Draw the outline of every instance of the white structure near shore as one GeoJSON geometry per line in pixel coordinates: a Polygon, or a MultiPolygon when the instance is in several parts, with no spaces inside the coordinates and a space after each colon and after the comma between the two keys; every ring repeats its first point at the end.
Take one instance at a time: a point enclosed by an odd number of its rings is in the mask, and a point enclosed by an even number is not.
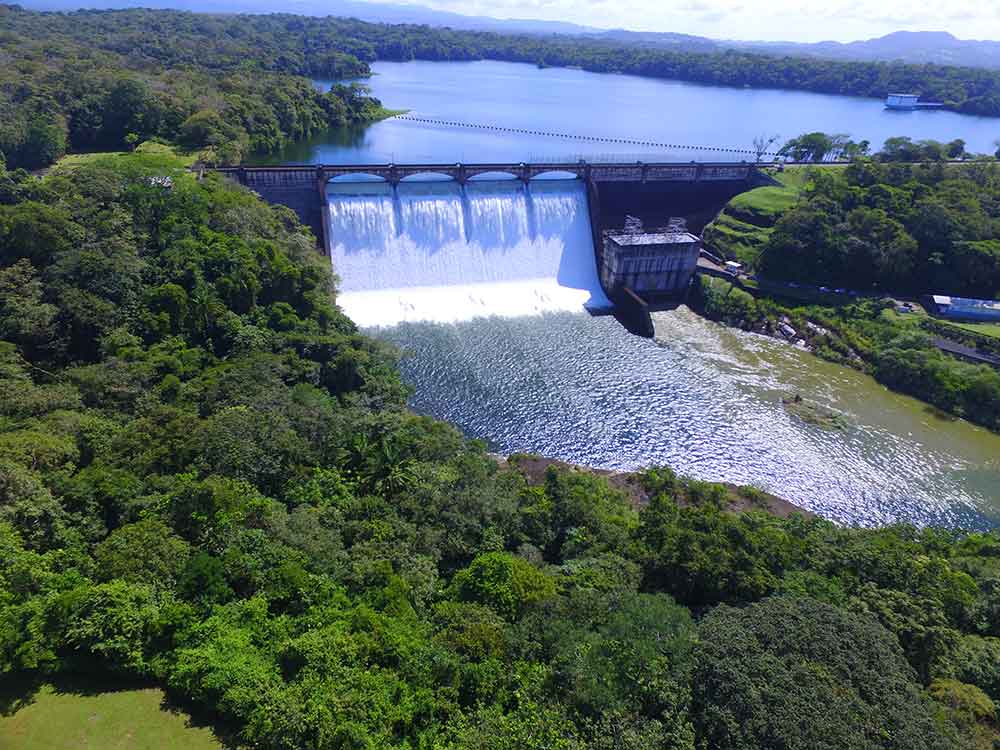
{"type": "Polygon", "coordinates": [[[943,105],[939,103],[920,103],[918,94],[898,93],[890,93],[886,99],[885,105],[887,109],[904,110],[912,110],[926,108],[937,108],[943,105]]]}

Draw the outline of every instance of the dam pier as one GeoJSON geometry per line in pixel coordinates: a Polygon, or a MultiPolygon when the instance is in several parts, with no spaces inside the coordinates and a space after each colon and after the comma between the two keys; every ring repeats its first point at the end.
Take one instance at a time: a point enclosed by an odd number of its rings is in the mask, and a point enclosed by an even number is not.
{"type": "MultiPolygon", "coordinates": [[[[612,311],[633,334],[652,336],[649,309],[665,309],[683,301],[697,262],[701,231],[733,196],[771,181],[757,163],[595,163],[580,161],[563,163],[391,164],[226,167],[216,170],[252,190],[268,201],[292,208],[330,253],[342,283],[342,292],[408,290],[405,294],[382,295],[381,303],[396,305],[399,319],[411,319],[428,300],[412,298],[421,290],[443,284],[522,283],[549,277],[559,287],[590,292],[581,302],[592,313],[612,311]]],[[[545,311],[560,290],[535,288],[532,312],[545,311]]],[[[358,322],[379,318],[374,309],[365,309],[358,322]]],[[[490,303],[483,297],[479,314],[491,314],[490,303]]]]}

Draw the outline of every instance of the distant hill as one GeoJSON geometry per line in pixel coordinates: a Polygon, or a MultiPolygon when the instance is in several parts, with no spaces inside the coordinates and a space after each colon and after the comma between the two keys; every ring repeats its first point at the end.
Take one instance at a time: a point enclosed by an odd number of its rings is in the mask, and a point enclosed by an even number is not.
{"type": "Polygon", "coordinates": [[[222,13],[287,13],[311,16],[330,16],[349,17],[371,22],[402,24],[417,24],[468,30],[483,30],[507,33],[582,35],[602,31],[596,28],[566,22],[539,20],[499,19],[482,16],[471,16],[436,10],[417,5],[367,2],[359,0],[13,0],[23,7],[34,10],[66,11],[84,8],[95,9],[150,8],[222,13]]]}
{"type": "Polygon", "coordinates": [[[660,48],[673,48],[689,51],[713,52],[725,47],[726,43],[699,36],[669,32],[648,32],[617,29],[609,31],[605,31],[589,34],[595,38],[610,41],[641,46],[654,46],[660,48]]]}
{"type": "Polygon", "coordinates": [[[144,7],[210,12],[247,13],[289,13],[312,16],[332,16],[351,17],[370,22],[417,24],[466,30],[481,30],[506,33],[577,35],[613,43],[706,53],[732,49],[780,55],[820,57],[839,60],[896,61],[1000,69],[1000,42],[958,39],[948,32],[922,31],[917,32],[899,31],[877,38],[846,43],[830,41],[811,43],[720,40],[681,33],[600,29],[568,22],[524,19],[501,19],[441,11],[417,5],[370,2],[353,0],[19,0],[23,7],[38,10],[73,10],[81,8],[111,9],[144,7]]]}
{"type": "MultiPolygon", "coordinates": [[[[918,32],[899,31],[874,39],[844,43],[830,41],[808,44],[789,42],[768,43],[764,42],[724,42],[728,46],[777,54],[808,55],[843,60],[886,61],[903,61],[911,63],[931,63],[947,65],[1000,68],[1000,42],[992,41],[962,40],[947,32],[922,31],[918,32]]],[[[664,44],[670,44],[669,40],[664,40],[664,44]]]]}

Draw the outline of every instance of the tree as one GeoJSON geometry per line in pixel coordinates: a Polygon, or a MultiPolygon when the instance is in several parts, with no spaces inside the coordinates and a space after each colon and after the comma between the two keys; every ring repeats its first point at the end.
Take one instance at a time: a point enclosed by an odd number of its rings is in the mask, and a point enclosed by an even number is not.
{"type": "Polygon", "coordinates": [[[752,142],[755,159],[755,163],[760,163],[764,155],[768,154],[775,143],[779,140],[780,136],[776,134],[771,136],[763,135],[755,136],[752,142]]]}
{"type": "Polygon", "coordinates": [[[820,132],[812,132],[787,141],[784,146],[780,149],[779,154],[790,157],[794,162],[821,162],[834,151],[837,146],[839,136],[833,136],[820,132]]]}
{"type": "Polygon", "coordinates": [[[560,652],[555,659],[556,680],[576,708],[593,719],[612,718],[623,724],[647,721],[655,722],[661,734],[657,744],[672,747],[693,747],[693,733],[687,715],[688,703],[688,672],[691,666],[691,651],[694,640],[694,626],[689,611],[664,595],[633,594],[625,596],[616,609],[595,631],[575,633],[559,643],[560,652]]]}
{"type": "Polygon", "coordinates": [[[457,598],[463,601],[476,601],[486,604],[508,619],[516,619],[531,605],[553,596],[556,590],[554,581],[525,560],[506,553],[496,552],[478,556],[468,567],[454,576],[451,586],[457,598]]]}
{"type": "Polygon", "coordinates": [[[103,541],[95,547],[94,556],[99,568],[100,575],[106,580],[121,579],[138,583],[151,581],[166,587],[172,587],[187,564],[192,549],[184,540],[172,533],[169,527],[158,518],[151,517],[141,521],[123,526],[115,530],[103,541]]]}
{"type": "Polygon", "coordinates": [[[21,146],[17,161],[19,166],[29,169],[35,169],[52,163],[62,156],[67,151],[67,126],[63,116],[56,114],[48,113],[34,116],[29,122],[26,131],[24,142],[21,146]]]}
{"type": "Polygon", "coordinates": [[[952,680],[937,680],[929,686],[929,693],[943,708],[948,721],[952,724],[957,734],[955,738],[956,744],[974,750],[993,750],[1000,742],[1000,725],[997,718],[997,708],[994,702],[977,687],[952,680]]]}
{"type": "Polygon", "coordinates": [[[57,307],[44,301],[42,284],[35,269],[27,259],[21,259],[13,265],[0,268],[0,339],[14,342],[25,348],[29,355],[36,356],[51,350],[57,340],[56,323],[57,307]]]}
{"type": "Polygon", "coordinates": [[[957,284],[955,290],[972,296],[992,298],[1000,288],[1000,240],[981,240],[979,241],[961,241],[954,243],[951,256],[953,268],[957,284]]]}
{"type": "Polygon", "coordinates": [[[712,611],[700,625],[692,680],[693,698],[692,713],[700,745],[715,750],[780,747],[795,750],[927,749],[944,750],[949,747],[893,637],[876,622],[806,598],[772,598],[739,610],[723,606],[712,611]]]}
{"type": "Polygon", "coordinates": [[[189,600],[206,606],[227,601],[232,598],[234,592],[226,581],[225,568],[220,560],[203,551],[199,551],[190,558],[181,575],[178,584],[178,590],[183,597],[189,600]]]}

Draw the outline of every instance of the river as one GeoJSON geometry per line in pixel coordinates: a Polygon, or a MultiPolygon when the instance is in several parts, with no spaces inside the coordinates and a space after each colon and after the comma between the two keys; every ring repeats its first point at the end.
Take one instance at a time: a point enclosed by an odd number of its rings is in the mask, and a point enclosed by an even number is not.
{"type": "MultiPolygon", "coordinates": [[[[753,484],[840,522],[874,525],[900,521],[977,528],[1000,527],[1000,437],[961,420],[944,419],[916,400],[890,392],[872,379],[776,341],[713,324],[684,309],[655,315],[656,339],[632,338],[614,319],[583,312],[606,304],[597,282],[582,186],[569,180],[532,181],[532,185],[486,180],[462,188],[450,182],[404,182],[395,191],[383,183],[338,182],[330,185],[331,258],[341,278],[340,304],[360,325],[404,349],[403,376],[414,386],[413,409],[448,420],[502,452],[527,451],[598,467],[629,469],[663,463],[696,478],[753,484]],[[785,410],[780,398],[795,392],[844,416],[841,430],[808,424],[785,410]]],[[[620,138],[692,139],[743,146],[755,133],[781,126],[786,136],[817,127],[874,139],[894,134],[976,141],[980,120],[944,113],[885,114],[878,102],[785,92],[728,90],[624,77],[496,63],[377,64],[373,88],[386,104],[462,121],[615,134],[620,138]],[[699,106],[695,112],[671,101],[674,93],[699,106]],[[743,116],[748,110],[771,117],[757,122],[743,116]],[[686,116],[663,117],[663,109],[686,116]],[[784,101],[784,117],[773,108],[784,101]]],[[[341,132],[283,155],[285,162],[474,161],[568,157],[561,139],[532,138],[387,120],[362,131],[341,132]]]]}

